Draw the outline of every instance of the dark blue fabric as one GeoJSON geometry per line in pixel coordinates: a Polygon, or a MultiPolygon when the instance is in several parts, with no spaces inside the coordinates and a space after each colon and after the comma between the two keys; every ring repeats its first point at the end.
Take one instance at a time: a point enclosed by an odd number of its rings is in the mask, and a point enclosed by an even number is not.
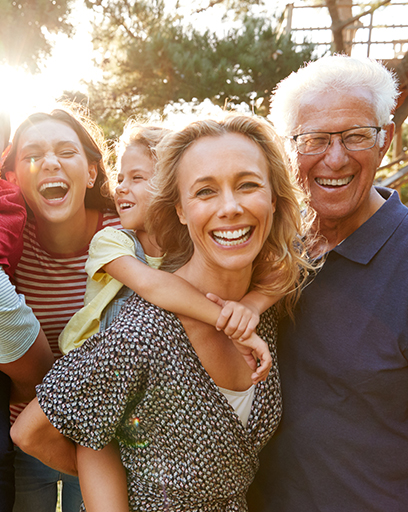
{"type": "Polygon", "coordinates": [[[296,311],[294,324],[289,320],[282,321],[279,329],[278,350],[283,392],[283,417],[278,431],[261,454],[261,467],[249,495],[250,511],[256,512],[407,512],[408,506],[408,209],[400,203],[397,192],[378,190],[388,200],[364,225],[328,254],[324,266],[313,282],[305,289],[296,311]]]}
{"type": "Polygon", "coordinates": [[[9,415],[10,378],[0,371],[0,512],[11,512],[13,507],[15,490],[14,485],[14,470],[13,466],[14,454],[13,447],[9,435],[10,422],[9,415]]]}

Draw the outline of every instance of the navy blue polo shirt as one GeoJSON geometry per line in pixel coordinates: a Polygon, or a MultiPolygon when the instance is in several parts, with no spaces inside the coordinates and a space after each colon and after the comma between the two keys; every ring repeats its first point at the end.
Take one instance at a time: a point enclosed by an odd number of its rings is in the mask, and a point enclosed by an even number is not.
{"type": "Polygon", "coordinates": [[[249,494],[250,510],[254,512],[408,512],[408,208],[401,204],[397,193],[386,189],[377,189],[387,201],[372,217],[338,246],[327,254],[326,262],[312,283],[305,289],[295,312],[295,324],[287,319],[281,322],[278,341],[278,351],[283,393],[283,417],[278,431],[261,454],[261,467],[249,494]]]}

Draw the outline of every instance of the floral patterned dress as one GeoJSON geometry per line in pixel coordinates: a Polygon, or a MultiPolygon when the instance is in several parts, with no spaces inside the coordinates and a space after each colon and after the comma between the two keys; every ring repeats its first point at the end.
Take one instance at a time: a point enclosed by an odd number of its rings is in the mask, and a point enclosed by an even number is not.
{"type": "Polygon", "coordinates": [[[115,438],[119,443],[122,462],[127,471],[129,506],[131,511],[212,512],[247,511],[245,495],[258,467],[258,453],[277,428],[281,415],[281,397],[276,355],[276,311],[273,307],[262,316],[257,332],[269,344],[274,364],[267,380],[257,385],[246,428],[202,365],[188,338],[180,321],[174,314],[159,308],[134,294],[108,329],[91,337],[81,348],[74,350],[57,362],[37,390],[40,405],[52,424],[62,433],[77,443],[98,450],[115,438]]]}

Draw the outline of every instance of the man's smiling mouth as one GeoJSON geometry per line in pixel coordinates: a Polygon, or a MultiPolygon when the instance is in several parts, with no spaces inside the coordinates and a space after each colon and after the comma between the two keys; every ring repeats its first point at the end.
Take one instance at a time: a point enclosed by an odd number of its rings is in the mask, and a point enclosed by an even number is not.
{"type": "Polygon", "coordinates": [[[67,193],[68,189],[68,185],[62,181],[60,182],[48,182],[41,185],[39,189],[40,194],[47,200],[59,200],[64,198],[67,193]]]}
{"type": "Polygon", "coordinates": [[[238,245],[243,243],[247,241],[250,237],[254,229],[250,226],[248,226],[237,230],[229,231],[213,231],[212,236],[217,243],[224,246],[229,246],[238,245]]]}
{"type": "Polygon", "coordinates": [[[336,179],[316,178],[315,180],[319,185],[337,187],[346,185],[350,183],[354,177],[353,175],[348,177],[340,179],[336,179]]]}

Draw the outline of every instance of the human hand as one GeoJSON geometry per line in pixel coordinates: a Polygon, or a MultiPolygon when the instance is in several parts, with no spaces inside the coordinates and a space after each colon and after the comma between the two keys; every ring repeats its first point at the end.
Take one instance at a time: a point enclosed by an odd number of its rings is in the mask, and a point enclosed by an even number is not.
{"type": "Polygon", "coordinates": [[[272,360],[268,345],[257,334],[252,333],[250,337],[244,340],[232,340],[232,341],[244,358],[248,365],[253,371],[251,378],[254,385],[261,381],[265,381],[268,375],[272,365],[272,360]]]}
{"type": "Polygon", "coordinates": [[[254,331],[259,321],[259,315],[248,307],[233,301],[225,301],[216,295],[208,292],[207,299],[211,300],[223,308],[218,319],[216,326],[217,330],[223,330],[225,334],[229,337],[244,358],[246,362],[253,372],[251,376],[252,382],[255,384],[262,380],[266,380],[272,364],[272,360],[268,346],[254,331]]]}
{"type": "Polygon", "coordinates": [[[222,309],[216,324],[215,326],[217,330],[223,330],[225,334],[233,340],[244,340],[250,337],[255,330],[259,322],[259,314],[251,309],[246,305],[233,301],[225,301],[216,295],[211,293],[207,293],[206,297],[213,302],[219,305],[222,309]]]}

